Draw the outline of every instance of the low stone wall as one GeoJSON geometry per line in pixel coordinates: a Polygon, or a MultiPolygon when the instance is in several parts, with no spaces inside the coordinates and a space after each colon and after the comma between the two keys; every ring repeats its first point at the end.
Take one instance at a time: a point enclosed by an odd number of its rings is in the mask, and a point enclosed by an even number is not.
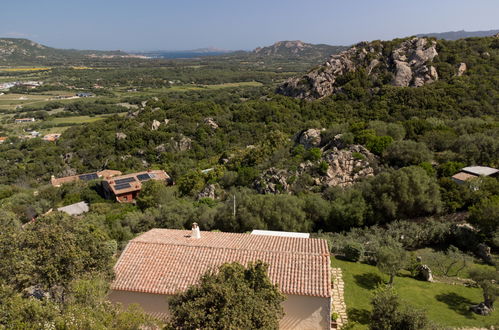
{"type": "Polygon", "coordinates": [[[344,299],[344,282],[342,276],[342,270],[339,268],[331,268],[332,290],[332,307],[331,309],[333,313],[337,313],[339,316],[336,321],[337,325],[337,329],[341,329],[348,321],[346,309],[346,305],[344,299]]]}

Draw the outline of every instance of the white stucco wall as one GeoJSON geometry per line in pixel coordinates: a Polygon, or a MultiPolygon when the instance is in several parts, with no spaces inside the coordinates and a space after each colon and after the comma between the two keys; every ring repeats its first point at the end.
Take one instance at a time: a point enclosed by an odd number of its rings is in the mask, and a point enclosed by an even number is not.
{"type": "MultiPolygon", "coordinates": [[[[298,329],[303,330],[330,329],[330,298],[326,298],[294,295],[287,295],[286,301],[283,304],[285,315],[280,322],[280,329],[298,329]]],[[[145,312],[163,320],[167,319],[169,315],[168,300],[170,296],[146,293],[112,290],[107,298],[112,302],[123,304],[125,307],[131,304],[138,304],[143,308],[145,312]]]]}
{"type": "Polygon", "coordinates": [[[283,304],[285,315],[280,322],[280,329],[302,329],[306,330],[319,329],[330,329],[331,302],[330,298],[325,298],[309,296],[287,295],[287,298],[283,304]]]}
{"type": "Polygon", "coordinates": [[[169,315],[169,311],[168,300],[170,296],[166,295],[154,294],[137,292],[112,290],[109,294],[108,297],[109,300],[114,303],[121,303],[126,307],[132,304],[136,304],[140,305],[145,312],[155,317],[163,320],[167,319],[169,315]]]}

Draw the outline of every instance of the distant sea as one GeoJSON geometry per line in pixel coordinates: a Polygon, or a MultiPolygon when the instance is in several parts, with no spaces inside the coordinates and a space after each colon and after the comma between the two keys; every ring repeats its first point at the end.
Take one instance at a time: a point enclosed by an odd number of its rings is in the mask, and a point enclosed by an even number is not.
{"type": "Polygon", "coordinates": [[[186,58],[184,59],[192,58],[196,58],[210,56],[215,56],[219,55],[228,54],[228,52],[200,52],[178,51],[160,51],[158,52],[145,52],[135,53],[133,54],[141,55],[153,58],[175,59],[179,59],[186,58]]]}

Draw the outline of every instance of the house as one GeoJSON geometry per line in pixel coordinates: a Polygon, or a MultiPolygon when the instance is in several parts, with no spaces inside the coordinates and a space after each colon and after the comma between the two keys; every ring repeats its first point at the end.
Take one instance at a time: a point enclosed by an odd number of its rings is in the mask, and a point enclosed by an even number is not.
{"type": "Polygon", "coordinates": [[[64,177],[59,178],[55,178],[53,175],[51,179],[51,184],[55,187],[60,187],[62,184],[81,180],[86,181],[94,180],[99,179],[109,179],[113,177],[122,174],[122,172],[114,170],[105,170],[101,171],[83,174],[64,177]]]}
{"type": "Polygon", "coordinates": [[[245,265],[260,260],[269,265],[268,274],[272,283],[277,284],[280,290],[286,297],[283,307],[285,315],[280,322],[280,329],[330,329],[331,307],[331,281],[330,256],[327,242],[321,239],[219,232],[201,232],[195,223],[192,230],[153,229],[130,241],[120,257],[115,267],[115,277],[108,297],[110,301],[125,305],[138,304],[148,313],[156,317],[166,320],[169,316],[168,299],[173,295],[197,283],[202,275],[208,270],[229,262],[238,262],[245,265]]]}
{"type": "Polygon", "coordinates": [[[76,96],[79,97],[91,97],[95,96],[91,93],[79,92],[81,93],[77,93],[76,96]]]}
{"type": "Polygon", "coordinates": [[[493,177],[498,176],[499,170],[494,168],[482,166],[471,166],[462,168],[459,172],[452,176],[452,180],[459,184],[462,184],[470,180],[478,177],[489,176],[493,177]]]}
{"type": "Polygon", "coordinates": [[[17,118],[19,119],[15,119],[15,123],[24,123],[35,122],[35,118],[17,118]]]}
{"type": "Polygon", "coordinates": [[[61,135],[62,134],[56,133],[51,133],[53,134],[48,134],[43,137],[43,140],[51,142],[53,142],[59,139],[61,135]]]}
{"type": "Polygon", "coordinates": [[[4,143],[8,138],[9,137],[0,137],[0,143],[4,143]]]}
{"type": "Polygon", "coordinates": [[[161,170],[150,170],[141,172],[135,173],[114,177],[111,179],[103,181],[103,187],[106,198],[111,199],[115,199],[119,202],[134,202],[142,188],[142,183],[149,180],[155,180],[162,181],[166,183],[171,183],[171,178],[167,173],[161,170]]]}
{"type": "Polygon", "coordinates": [[[68,214],[73,216],[78,215],[85,213],[89,211],[89,206],[86,202],[82,201],[77,203],[58,208],[57,210],[68,214]]]}

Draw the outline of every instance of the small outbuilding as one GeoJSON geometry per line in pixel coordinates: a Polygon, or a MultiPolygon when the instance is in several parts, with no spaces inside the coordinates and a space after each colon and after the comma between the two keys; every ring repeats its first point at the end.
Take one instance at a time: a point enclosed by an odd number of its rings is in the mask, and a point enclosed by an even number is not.
{"type": "Polygon", "coordinates": [[[57,210],[61,212],[64,212],[68,214],[73,216],[80,215],[89,211],[89,206],[86,202],[82,201],[77,203],[58,208],[57,210]]]}
{"type": "Polygon", "coordinates": [[[472,179],[480,177],[490,176],[494,177],[498,175],[499,170],[494,168],[482,166],[471,166],[462,168],[459,172],[452,176],[452,180],[459,184],[462,184],[472,179]]]}

